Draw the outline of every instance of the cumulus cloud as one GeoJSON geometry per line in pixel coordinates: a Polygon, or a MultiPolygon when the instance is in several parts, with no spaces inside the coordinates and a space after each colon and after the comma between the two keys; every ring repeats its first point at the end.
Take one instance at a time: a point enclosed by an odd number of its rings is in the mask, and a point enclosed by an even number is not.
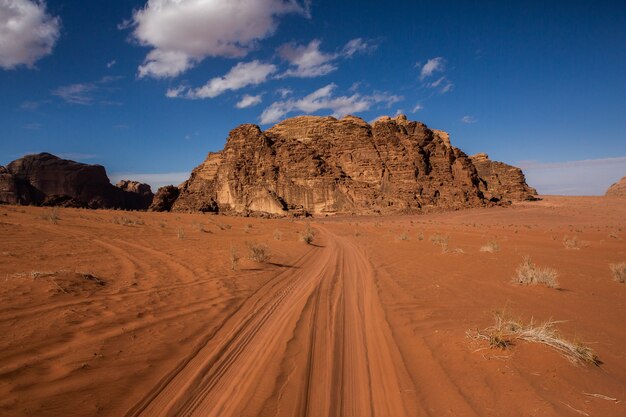
{"type": "Polygon", "coordinates": [[[440,57],[436,57],[430,59],[422,66],[420,76],[422,80],[429,77],[438,72],[443,72],[445,68],[445,62],[444,58],[440,57]]]}
{"type": "Polygon", "coordinates": [[[293,93],[293,90],[292,90],[288,88],[280,88],[276,90],[276,94],[280,95],[283,99],[287,97],[293,93]]]}
{"type": "Polygon", "coordinates": [[[472,116],[468,115],[461,117],[461,122],[467,124],[471,124],[476,123],[477,120],[472,116]]]}
{"type": "Polygon", "coordinates": [[[335,61],[341,58],[350,58],[359,53],[372,52],[378,45],[360,38],[356,38],[347,42],[346,44],[339,52],[333,53],[322,52],[320,49],[321,41],[317,39],[312,40],[308,45],[300,45],[293,43],[283,44],[277,51],[279,56],[290,64],[290,68],[285,71],[280,77],[290,77],[311,78],[325,75],[334,71],[338,68],[335,61]]]}
{"type": "Polygon", "coordinates": [[[337,66],[331,62],[339,56],[336,54],[330,54],[320,51],[321,40],[313,40],[307,45],[285,44],[278,48],[278,53],[281,58],[288,62],[292,66],[281,76],[290,76],[306,78],[321,76],[325,75],[336,70],[337,66]]]}
{"type": "Polygon", "coordinates": [[[236,109],[237,108],[241,109],[251,107],[260,104],[262,101],[262,95],[258,95],[254,96],[246,94],[242,98],[236,105],[236,109]]]}
{"type": "Polygon", "coordinates": [[[229,90],[234,91],[250,85],[257,85],[266,81],[268,77],[276,71],[276,66],[272,64],[267,64],[257,60],[247,63],[239,63],[232,68],[225,76],[213,78],[203,86],[195,89],[182,86],[172,88],[167,91],[166,96],[172,98],[180,98],[197,99],[214,98],[229,90]]]}
{"type": "Polygon", "coordinates": [[[52,53],[54,47],[59,37],[60,29],[60,19],[47,14],[45,1],[19,0],[0,0],[0,67],[6,70],[15,68],[21,65],[32,67],[39,59],[52,53]]]}
{"type": "Polygon", "coordinates": [[[277,122],[283,118],[288,114],[294,112],[312,113],[322,110],[330,110],[335,117],[341,117],[345,115],[369,110],[374,104],[381,104],[389,106],[402,100],[402,97],[385,93],[375,93],[371,95],[363,95],[356,93],[350,96],[334,96],[333,93],[337,86],[333,83],[325,86],[300,99],[292,99],[284,101],[275,102],[263,111],[260,120],[262,124],[268,124],[277,122]]]}
{"type": "Polygon", "coordinates": [[[133,28],[133,38],[141,45],[153,48],[139,68],[139,77],[165,78],[179,75],[207,57],[244,57],[257,42],[275,33],[280,15],[295,13],[308,16],[308,9],[295,0],[148,0],[144,7],[135,11],[131,21],[121,26],[133,28]]]}

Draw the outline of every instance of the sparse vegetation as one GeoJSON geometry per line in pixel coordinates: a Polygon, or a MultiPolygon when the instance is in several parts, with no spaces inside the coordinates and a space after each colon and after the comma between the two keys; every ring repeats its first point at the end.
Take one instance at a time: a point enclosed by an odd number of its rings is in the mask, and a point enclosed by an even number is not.
{"type": "Polygon", "coordinates": [[[480,252],[487,252],[491,253],[498,252],[500,249],[498,242],[495,240],[490,240],[487,244],[483,245],[480,249],[480,252]]]}
{"type": "Polygon", "coordinates": [[[41,218],[50,222],[53,224],[57,224],[60,219],[59,215],[59,211],[56,207],[49,211],[47,211],[41,215],[41,218]]]}
{"type": "Polygon", "coordinates": [[[408,232],[405,231],[401,233],[398,238],[401,241],[407,241],[409,240],[409,236],[408,232]]]}
{"type": "Polygon", "coordinates": [[[271,257],[270,254],[269,248],[267,245],[256,243],[252,243],[248,242],[247,244],[249,252],[248,257],[251,260],[260,263],[267,263],[271,257]]]}
{"type": "Polygon", "coordinates": [[[521,285],[532,285],[543,284],[551,288],[558,288],[558,280],[557,282],[558,272],[554,269],[545,267],[543,268],[539,267],[533,263],[530,257],[525,257],[516,270],[516,273],[513,279],[514,282],[521,285]]]}
{"type": "Polygon", "coordinates": [[[564,236],[563,240],[563,244],[566,249],[575,250],[576,250],[580,249],[579,244],[579,242],[576,236],[574,236],[571,238],[567,237],[569,236],[564,236]]]}
{"type": "Polygon", "coordinates": [[[615,281],[619,282],[620,283],[626,283],[626,262],[623,262],[615,264],[610,264],[609,267],[612,272],[615,281]]]}
{"type": "Polygon", "coordinates": [[[177,237],[179,240],[183,240],[185,237],[185,232],[183,228],[178,228],[177,231],[177,237]]]}
{"type": "Polygon", "coordinates": [[[477,330],[474,332],[468,332],[468,336],[477,339],[487,340],[491,348],[505,349],[515,344],[519,339],[528,342],[544,344],[556,350],[573,363],[578,363],[600,365],[601,362],[592,349],[580,343],[568,341],[560,336],[555,326],[560,322],[549,320],[541,324],[535,324],[532,318],[529,324],[524,325],[517,321],[506,317],[500,313],[496,313],[495,318],[495,324],[483,330],[477,330]]]}
{"type": "Polygon", "coordinates": [[[141,219],[137,219],[137,220],[129,218],[124,216],[120,217],[115,216],[112,220],[113,224],[118,224],[126,226],[139,225],[143,225],[146,223],[141,219]]]}
{"type": "Polygon", "coordinates": [[[244,227],[244,233],[248,233],[252,230],[253,226],[252,224],[246,224],[244,227]]]}
{"type": "Polygon", "coordinates": [[[307,225],[307,227],[304,232],[300,235],[300,240],[305,243],[308,244],[312,244],[315,234],[315,230],[312,229],[310,225],[307,225]]]}
{"type": "Polygon", "coordinates": [[[418,231],[417,238],[419,241],[423,241],[425,237],[423,233],[423,232],[420,231],[419,233],[418,231]]]}
{"type": "Polygon", "coordinates": [[[279,229],[275,229],[273,233],[273,238],[278,241],[282,240],[282,233],[279,229]]]}
{"type": "Polygon", "coordinates": [[[232,245],[231,244],[230,251],[231,270],[236,270],[237,267],[240,259],[238,248],[232,245]]]}
{"type": "Polygon", "coordinates": [[[430,235],[430,240],[433,244],[441,246],[442,252],[447,254],[448,250],[449,236],[447,235],[435,234],[431,236],[430,235]]]}

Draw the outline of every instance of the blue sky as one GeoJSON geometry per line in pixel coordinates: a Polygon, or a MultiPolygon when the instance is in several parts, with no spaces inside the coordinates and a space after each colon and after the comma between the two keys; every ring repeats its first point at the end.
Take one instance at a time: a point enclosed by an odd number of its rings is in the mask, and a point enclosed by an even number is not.
{"type": "Polygon", "coordinates": [[[600,194],[613,182],[626,173],[626,3],[622,1],[381,1],[279,0],[46,0],[0,0],[0,165],[29,153],[46,151],[83,162],[104,164],[113,180],[127,175],[156,185],[181,182],[208,153],[222,148],[229,131],[241,123],[255,123],[266,129],[283,118],[300,114],[337,115],[353,113],[369,121],[399,112],[451,134],[453,144],[468,153],[486,152],[494,159],[524,167],[530,183],[542,193],[569,194],[600,194]]]}

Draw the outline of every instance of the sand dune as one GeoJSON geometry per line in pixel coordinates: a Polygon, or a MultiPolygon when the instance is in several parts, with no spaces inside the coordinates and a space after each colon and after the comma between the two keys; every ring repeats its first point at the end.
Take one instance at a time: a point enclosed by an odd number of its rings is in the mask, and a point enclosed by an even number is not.
{"type": "Polygon", "coordinates": [[[309,224],[317,232],[312,246],[298,241],[307,226],[305,221],[248,219],[194,214],[142,213],[0,206],[0,414],[4,416],[367,416],[548,416],[569,415],[620,416],[626,414],[626,285],[613,280],[608,264],[626,261],[626,207],[621,199],[549,197],[539,202],[519,204],[511,208],[476,209],[420,216],[317,218],[309,224]],[[562,336],[590,345],[604,364],[600,366],[573,364],[546,345],[519,342],[506,350],[490,349],[485,342],[466,337],[468,330],[490,326],[494,310],[503,310],[522,321],[556,319],[562,336]],[[514,285],[510,280],[524,255],[559,272],[559,288],[514,285]],[[266,264],[245,259],[247,242],[265,242],[273,255],[266,264]],[[243,257],[235,270],[231,270],[231,246],[243,257]],[[487,253],[479,249],[491,240],[497,242],[499,250],[487,253]]]}

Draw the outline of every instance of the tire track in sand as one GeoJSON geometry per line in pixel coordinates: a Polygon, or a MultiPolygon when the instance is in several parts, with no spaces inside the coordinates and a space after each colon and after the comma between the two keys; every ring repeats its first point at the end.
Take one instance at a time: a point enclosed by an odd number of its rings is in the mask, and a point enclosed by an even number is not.
{"type": "Polygon", "coordinates": [[[388,416],[399,417],[423,413],[415,399],[413,386],[392,334],[374,284],[372,267],[360,249],[348,239],[336,236],[323,229],[320,239],[325,246],[313,249],[293,267],[280,274],[251,296],[206,345],[165,379],[128,412],[127,416],[217,416],[268,415],[263,409],[269,398],[274,398],[274,415],[324,416],[388,416]],[[293,344],[295,334],[307,335],[298,339],[288,360],[294,372],[280,383],[281,368],[286,360],[288,344],[293,344]]]}

